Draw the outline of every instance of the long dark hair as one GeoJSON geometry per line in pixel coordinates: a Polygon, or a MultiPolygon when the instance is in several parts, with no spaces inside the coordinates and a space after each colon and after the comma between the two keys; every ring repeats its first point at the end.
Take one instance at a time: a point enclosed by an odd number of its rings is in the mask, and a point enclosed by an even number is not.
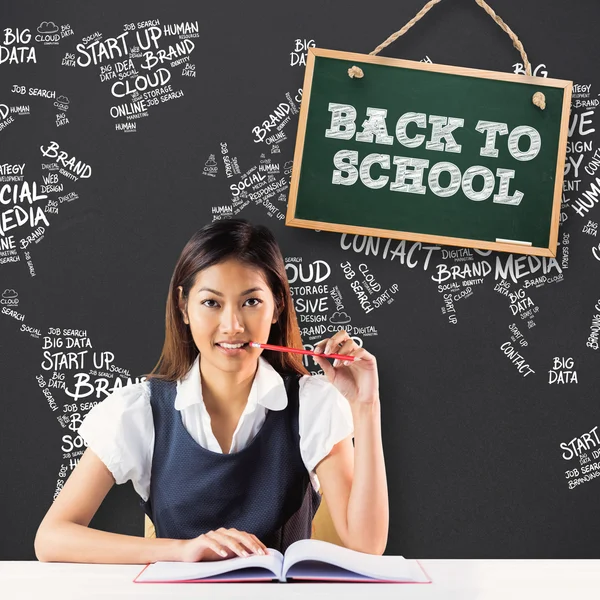
{"type": "MultiPolygon", "coordinates": [[[[193,340],[189,326],[183,321],[178,302],[178,287],[182,285],[183,295],[186,299],[199,271],[230,259],[236,259],[263,272],[275,300],[275,309],[279,319],[272,325],[267,343],[302,349],[302,341],[293,304],[281,251],[271,231],[265,226],[252,224],[244,219],[225,219],[208,224],[196,232],[185,245],[177,262],[170,282],[166,306],[164,345],[157,364],[146,377],[173,381],[181,378],[188,372],[199,353],[193,340]]],[[[309,374],[302,361],[302,355],[264,350],[261,355],[280,373],[293,372],[301,374],[309,374]]]]}

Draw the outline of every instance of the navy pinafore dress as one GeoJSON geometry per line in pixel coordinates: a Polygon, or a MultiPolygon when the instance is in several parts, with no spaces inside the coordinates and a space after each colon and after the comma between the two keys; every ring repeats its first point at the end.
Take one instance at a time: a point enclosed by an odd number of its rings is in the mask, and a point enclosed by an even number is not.
{"type": "Polygon", "coordinates": [[[321,500],[320,494],[314,490],[300,453],[298,416],[299,404],[299,374],[292,373],[283,375],[288,401],[286,408],[279,411],[268,411],[263,425],[252,441],[242,450],[228,454],[213,452],[199,445],[184,427],[180,412],[174,407],[177,383],[150,378],[151,403],[155,432],[155,441],[151,472],[150,495],[147,502],[140,499],[141,505],[154,524],[157,538],[190,539],[220,527],[233,528],[256,535],[266,546],[284,552],[291,543],[311,536],[312,521],[321,500]]]}

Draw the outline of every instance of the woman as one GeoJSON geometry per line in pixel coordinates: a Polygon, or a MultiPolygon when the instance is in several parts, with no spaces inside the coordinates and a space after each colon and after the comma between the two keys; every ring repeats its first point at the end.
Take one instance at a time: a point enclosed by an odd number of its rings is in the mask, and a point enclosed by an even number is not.
{"type": "Polygon", "coordinates": [[[78,431],[88,447],[38,529],[35,541],[36,557],[42,561],[102,563],[136,563],[213,560],[266,552],[268,546],[283,551],[294,541],[309,537],[322,490],[338,535],[347,547],[366,553],[383,554],[388,536],[388,499],[381,435],[376,357],[357,345],[343,329],[316,344],[316,352],[349,354],[362,359],[345,365],[315,356],[325,375],[311,376],[302,364],[301,355],[250,348],[250,341],[302,348],[281,251],[268,228],[233,219],[212,223],[194,234],[180,255],[172,277],[167,301],[165,342],[158,364],[143,382],[119,388],[91,410],[78,431]],[[142,538],[90,529],[88,525],[111,486],[131,480],[145,510],[155,524],[157,538],[142,538]]]}

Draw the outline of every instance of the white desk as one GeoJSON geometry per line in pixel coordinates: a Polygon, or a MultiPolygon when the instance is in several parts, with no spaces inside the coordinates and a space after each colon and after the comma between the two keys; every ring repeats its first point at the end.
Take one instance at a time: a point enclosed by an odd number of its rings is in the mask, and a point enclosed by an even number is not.
{"type": "Polygon", "coordinates": [[[420,563],[434,582],[426,584],[411,584],[353,583],[345,584],[321,583],[169,584],[136,584],[131,581],[143,567],[139,565],[105,565],[54,563],[40,563],[36,561],[0,561],[0,598],[8,600],[24,599],[41,600],[77,600],[119,598],[203,598],[219,600],[258,598],[262,600],[284,600],[288,598],[307,598],[311,600],[324,600],[332,596],[338,600],[373,598],[381,599],[466,600],[580,600],[600,600],[600,560],[461,560],[423,559],[420,563]]]}

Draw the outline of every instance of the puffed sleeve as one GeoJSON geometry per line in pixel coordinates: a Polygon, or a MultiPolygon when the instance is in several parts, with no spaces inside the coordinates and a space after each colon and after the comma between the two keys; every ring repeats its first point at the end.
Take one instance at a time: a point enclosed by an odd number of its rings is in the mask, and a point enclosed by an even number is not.
{"type": "Polygon", "coordinates": [[[317,476],[314,470],[317,464],[329,454],[334,445],[349,436],[354,431],[352,414],[349,403],[334,385],[330,383],[325,375],[305,375],[299,379],[299,421],[300,449],[303,460],[314,488],[318,491],[320,486],[317,476]]]}
{"type": "Polygon", "coordinates": [[[130,384],[115,390],[102,401],[91,409],[80,426],[78,432],[88,446],[102,461],[112,474],[117,484],[122,484],[131,479],[135,491],[145,500],[149,497],[151,464],[154,444],[154,427],[149,395],[149,384],[145,381],[140,383],[130,384]]]}

